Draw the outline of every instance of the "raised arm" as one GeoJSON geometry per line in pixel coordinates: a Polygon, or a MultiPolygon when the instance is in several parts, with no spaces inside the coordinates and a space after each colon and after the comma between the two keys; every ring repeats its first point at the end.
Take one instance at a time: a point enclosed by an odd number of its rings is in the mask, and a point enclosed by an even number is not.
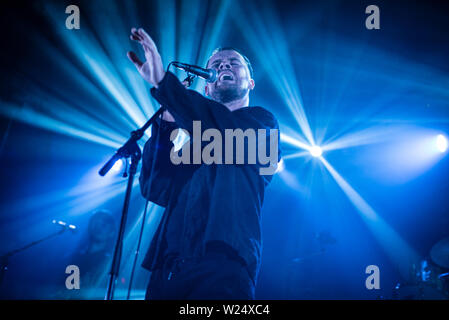
{"type": "Polygon", "coordinates": [[[154,42],[148,34],[142,29],[137,29],[133,28],[131,31],[131,39],[140,43],[145,55],[145,62],[141,61],[134,52],[128,52],[128,56],[144,79],[153,86],[152,91],[153,96],[165,107],[173,117],[164,114],[164,119],[169,120],[175,120],[179,126],[191,132],[192,121],[197,120],[201,121],[202,128],[206,129],[211,128],[215,128],[221,130],[239,128],[245,130],[245,128],[261,128],[255,123],[249,123],[246,121],[241,121],[240,117],[233,116],[233,112],[221,104],[209,99],[194,91],[186,89],[172,73],[166,73],[164,69],[161,57],[154,42]]]}

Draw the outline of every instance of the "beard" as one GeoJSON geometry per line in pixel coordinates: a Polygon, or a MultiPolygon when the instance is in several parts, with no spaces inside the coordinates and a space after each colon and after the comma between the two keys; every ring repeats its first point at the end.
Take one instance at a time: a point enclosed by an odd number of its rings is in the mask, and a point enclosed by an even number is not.
{"type": "Polygon", "coordinates": [[[215,89],[211,96],[213,100],[217,101],[224,104],[233,101],[239,100],[245,97],[246,96],[249,90],[248,88],[242,88],[238,86],[228,86],[226,87],[219,87],[215,89]]]}

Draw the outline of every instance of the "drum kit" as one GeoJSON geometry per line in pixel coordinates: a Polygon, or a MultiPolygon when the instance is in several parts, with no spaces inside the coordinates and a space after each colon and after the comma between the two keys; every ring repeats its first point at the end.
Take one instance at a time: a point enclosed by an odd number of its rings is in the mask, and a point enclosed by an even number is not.
{"type": "Polygon", "coordinates": [[[393,299],[402,300],[449,300],[449,237],[442,239],[432,246],[429,259],[422,259],[419,264],[413,264],[411,267],[411,272],[410,279],[406,282],[397,284],[393,291],[393,299]]]}

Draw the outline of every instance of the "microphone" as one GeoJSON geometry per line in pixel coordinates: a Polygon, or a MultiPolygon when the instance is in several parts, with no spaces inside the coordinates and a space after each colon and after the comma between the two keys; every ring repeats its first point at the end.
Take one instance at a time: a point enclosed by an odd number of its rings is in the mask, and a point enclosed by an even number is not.
{"type": "Polygon", "coordinates": [[[77,229],[75,225],[69,224],[63,221],[61,221],[53,220],[52,223],[61,227],[64,229],[69,230],[73,232],[77,231],[77,229]]]}
{"type": "Polygon", "coordinates": [[[215,82],[217,78],[217,74],[216,70],[212,69],[207,69],[197,66],[183,63],[174,61],[176,62],[172,62],[172,63],[175,67],[183,70],[187,72],[198,76],[204,79],[208,82],[215,82]]]}

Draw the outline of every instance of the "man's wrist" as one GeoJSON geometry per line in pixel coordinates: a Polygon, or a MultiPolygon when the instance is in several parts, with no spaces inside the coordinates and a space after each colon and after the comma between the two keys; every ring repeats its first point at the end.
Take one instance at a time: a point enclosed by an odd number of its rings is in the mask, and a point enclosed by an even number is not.
{"type": "Polygon", "coordinates": [[[155,84],[154,85],[155,88],[157,89],[164,80],[166,75],[166,72],[163,70],[159,78],[159,81],[155,84]]]}

